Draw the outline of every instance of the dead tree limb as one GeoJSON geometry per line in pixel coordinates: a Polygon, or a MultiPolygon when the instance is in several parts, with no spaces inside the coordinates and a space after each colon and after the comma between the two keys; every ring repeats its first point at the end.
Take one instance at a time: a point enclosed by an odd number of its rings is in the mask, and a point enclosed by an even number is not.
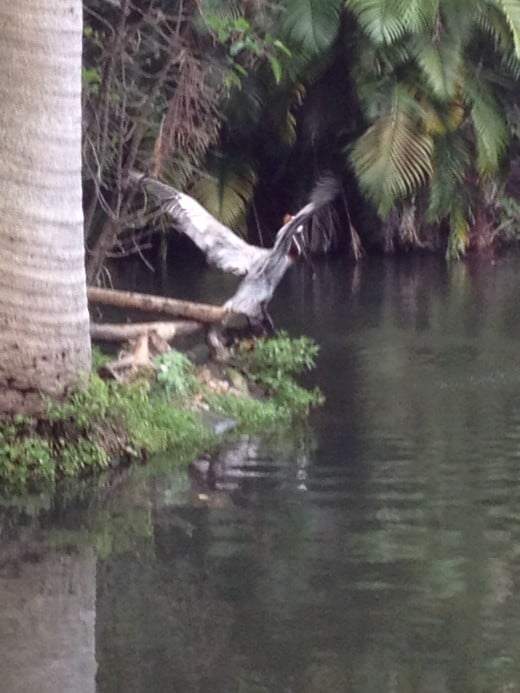
{"type": "Polygon", "coordinates": [[[192,302],[158,296],[94,287],[88,287],[88,299],[91,303],[114,306],[127,309],[135,309],[152,313],[158,313],[171,315],[208,324],[219,323],[229,315],[229,311],[220,306],[192,302]]]}
{"type": "Polygon", "coordinates": [[[123,342],[135,339],[144,334],[156,333],[159,337],[167,342],[172,342],[178,337],[195,334],[203,329],[199,322],[191,321],[172,321],[170,322],[143,322],[126,324],[126,323],[109,324],[91,323],[90,332],[92,339],[99,342],[123,342]]]}

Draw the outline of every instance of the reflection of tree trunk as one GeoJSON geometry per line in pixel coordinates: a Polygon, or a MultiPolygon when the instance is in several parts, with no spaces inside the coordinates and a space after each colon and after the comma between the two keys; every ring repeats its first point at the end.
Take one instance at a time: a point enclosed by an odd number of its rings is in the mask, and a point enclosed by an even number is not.
{"type": "Polygon", "coordinates": [[[96,687],[95,630],[96,568],[95,559],[91,551],[79,555],[51,554],[3,566],[0,580],[0,689],[10,693],[93,693],[96,687]]]}

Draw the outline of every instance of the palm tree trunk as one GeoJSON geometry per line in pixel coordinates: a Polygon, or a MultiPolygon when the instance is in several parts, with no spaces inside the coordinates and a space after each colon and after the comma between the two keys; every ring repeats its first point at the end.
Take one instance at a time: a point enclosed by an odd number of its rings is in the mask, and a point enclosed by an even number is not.
{"type": "Polygon", "coordinates": [[[60,397],[82,372],[90,371],[90,346],[84,263],[81,175],[81,78],[82,10],[81,0],[0,0],[0,232],[0,411],[37,413],[41,409],[42,395],[60,397]]]}

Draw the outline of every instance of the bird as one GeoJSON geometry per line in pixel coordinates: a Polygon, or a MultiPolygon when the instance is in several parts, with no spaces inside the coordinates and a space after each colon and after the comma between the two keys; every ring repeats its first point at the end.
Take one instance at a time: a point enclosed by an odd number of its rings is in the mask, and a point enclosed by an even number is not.
{"type": "Polygon", "coordinates": [[[191,239],[204,254],[208,263],[224,271],[243,277],[235,293],[222,307],[231,313],[246,315],[254,333],[273,333],[274,327],[267,308],[276,288],[287,270],[294,262],[298,253],[295,245],[296,237],[303,232],[304,224],[322,207],[333,201],[340,189],[338,179],[331,174],[324,174],[317,182],[306,205],[293,215],[285,215],[283,226],[277,231],[273,247],[265,248],[247,243],[230,229],[218,221],[191,196],[153,178],[140,176],[139,183],[159,200],[161,211],[171,217],[176,228],[191,239]]]}

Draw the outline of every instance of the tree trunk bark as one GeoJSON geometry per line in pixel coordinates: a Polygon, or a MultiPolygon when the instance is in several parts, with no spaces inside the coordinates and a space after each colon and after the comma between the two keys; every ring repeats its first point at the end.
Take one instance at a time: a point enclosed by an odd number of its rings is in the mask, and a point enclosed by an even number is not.
{"type": "Polygon", "coordinates": [[[94,287],[88,287],[88,298],[90,302],[99,304],[110,305],[128,309],[135,309],[153,313],[159,313],[176,316],[204,323],[219,323],[230,313],[224,307],[186,301],[158,296],[94,287]]]}
{"type": "Polygon", "coordinates": [[[90,344],[84,263],[81,173],[81,85],[82,7],[81,0],[0,0],[0,225],[0,412],[40,413],[43,396],[59,397],[90,368],[90,344]]]}

